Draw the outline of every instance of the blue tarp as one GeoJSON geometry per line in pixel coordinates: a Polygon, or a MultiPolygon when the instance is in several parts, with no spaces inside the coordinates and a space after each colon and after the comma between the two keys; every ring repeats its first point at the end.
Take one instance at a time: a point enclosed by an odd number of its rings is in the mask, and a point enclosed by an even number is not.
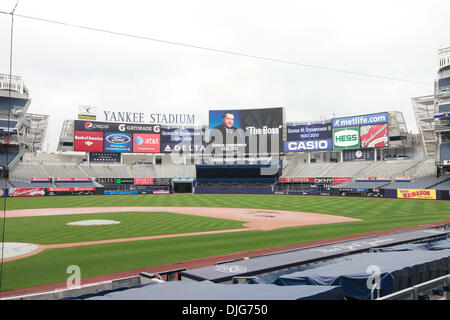
{"type": "Polygon", "coordinates": [[[256,284],[252,285],[244,284],[218,284],[208,281],[197,282],[189,281],[174,281],[170,282],[151,284],[104,294],[100,293],[94,296],[86,298],[86,300],[344,300],[344,296],[340,287],[333,286],[293,286],[285,287],[268,284],[256,284]]]}
{"type": "Polygon", "coordinates": [[[311,269],[280,276],[274,283],[281,286],[300,285],[314,285],[341,286],[345,296],[349,298],[369,300],[371,295],[368,285],[369,277],[373,279],[374,275],[368,267],[379,268],[379,275],[381,291],[381,296],[389,294],[450,273],[450,249],[443,249],[441,250],[421,250],[386,252],[364,253],[345,258],[335,259],[336,263],[326,265],[311,269]]]}

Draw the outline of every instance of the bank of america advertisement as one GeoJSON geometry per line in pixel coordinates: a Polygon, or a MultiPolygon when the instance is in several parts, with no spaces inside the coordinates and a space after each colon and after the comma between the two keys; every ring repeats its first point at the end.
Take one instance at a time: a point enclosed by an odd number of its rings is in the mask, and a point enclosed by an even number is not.
{"type": "Polygon", "coordinates": [[[337,129],[333,129],[333,149],[351,149],[360,148],[360,144],[359,127],[349,127],[347,128],[337,129]]]}
{"type": "Polygon", "coordinates": [[[281,151],[280,147],[282,146],[284,112],[283,108],[265,108],[267,109],[217,110],[209,110],[209,143],[208,147],[212,154],[222,153],[239,155],[240,154],[276,154],[281,151]]]}
{"type": "Polygon", "coordinates": [[[327,122],[325,123],[318,123],[305,125],[305,124],[286,124],[287,136],[287,141],[284,142],[284,152],[316,151],[333,150],[332,137],[332,122],[327,122]]]}
{"type": "Polygon", "coordinates": [[[335,118],[333,120],[333,128],[339,128],[359,126],[379,124],[388,122],[388,112],[381,112],[383,113],[378,113],[366,115],[353,116],[349,117],[335,118]]]}

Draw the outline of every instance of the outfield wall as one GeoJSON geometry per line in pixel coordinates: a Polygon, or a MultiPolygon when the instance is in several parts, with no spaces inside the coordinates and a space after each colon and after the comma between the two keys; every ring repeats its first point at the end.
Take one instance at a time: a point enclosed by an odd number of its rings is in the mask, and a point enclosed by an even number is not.
{"type": "MultiPolygon", "coordinates": [[[[361,197],[393,198],[404,199],[439,200],[450,200],[450,190],[420,189],[401,189],[345,188],[320,189],[314,188],[297,191],[293,190],[274,189],[271,185],[259,186],[218,186],[196,186],[193,193],[198,194],[264,194],[287,195],[313,195],[328,196],[361,197]]],[[[31,197],[54,196],[87,195],[111,195],[134,194],[166,194],[173,193],[170,186],[135,187],[131,186],[131,188],[126,190],[113,190],[105,188],[93,187],[76,187],[66,188],[62,187],[52,188],[16,188],[2,189],[1,197],[31,197]]]]}

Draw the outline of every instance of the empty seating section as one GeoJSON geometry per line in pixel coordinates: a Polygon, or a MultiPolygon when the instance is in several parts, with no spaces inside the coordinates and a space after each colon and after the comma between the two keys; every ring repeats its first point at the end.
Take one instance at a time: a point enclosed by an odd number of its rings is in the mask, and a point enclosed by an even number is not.
{"type": "Polygon", "coordinates": [[[11,170],[10,178],[13,179],[25,181],[29,181],[33,177],[51,177],[52,175],[47,171],[45,166],[36,164],[34,164],[18,163],[12,171],[11,170]]]}
{"type": "Polygon", "coordinates": [[[449,179],[433,187],[433,189],[440,190],[450,190],[450,178],[447,178],[449,179]]]}
{"type": "Polygon", "coordinates": [[[16,151],[9,151],[8,153],[4,151],[3,151],[1,152],[0,153],[0,165],[4,166],[10,163],[18,154],[18,152],[16,151]]]}
{"type": "Polygon", "coordinates": [[[23,163],[51,164],[62,164],[73,163],[78,164],[82,163],[86,156],[78,154],[63,154],[41,153],[25,153],[23,157],[23,163]]]}
{"type": "MultiPolygon", "coordinates": [[[[393,177],[402,175],[419,162],[406,160],[402,161],[378,161],[362,162],[326,163],[315,163],[307,164],[295,159],[291,159],[282,176],[283,177],[347,177],[368,176],[372,177],[381,176],[391,176],[393,177]]],[[[433,162],[433,169],[435,172],[435,167],[433,162]]]]}
{"type": "Polygon", "coordinates": [[[125,165],[113,164],[106,165],[96,164],[87,165],[89,164],[84,164],[79,166],[84,173],[83,177],[92,177],[99,178],[97,177],[106,178],[117,178],[128,177],[127,171],[125,165]]]}
{"type": "Polygon", "coordinates": [[[362,182],[356,181],[357,182],[346,183],[348,184],[338,186],[338,188],[344,188],[342,187],[349,188],[367,189],[376,188],[381,188],[387,184],[389,183],[385,181],[366,181],[362,182]]]}
{"type": "Polygon", "coordinates": [[[37,188],[35,187],[41,188],[54,187],[54,185],[52,183],[48,182],[22,182],[24,181],[11,180],[10,178],[9,182],[10,186],[16,188],[37,188]]]}
{"type": "Polygon", "coordinates": [[[430,159],[430,160],[423,161],[418,163],[414,166],[404,172],[404,175],[412,177],[417,178],[432,176],[436,174],[436,167],[434,159],[430,159]]]}
{"type": "Polygon", "coordinates": [[[449,160],[450,160],[450,142],[445,142],[447,143],[442,143],[440,146],[440,161],[449,160]]]}
{"type": "Polygon", "coordinates": [[[430,188],[434,189],[434,185],[441,183],[450,178],[449,177],[443,177],[435,178],[435,177],[423,179],[418,180],[409,182],[394,182],[390,184],[385,186],[384,189],[425,189],[430,188]]]}
{"type": "Polygon", "coordinates": [[[55,182],[55,187],[95,187],[94,183],[90,182],[55,182]]]}
{"type": "Polygon", "coordinates": [[[381,176],[393,176],[391,177],[399,176],[403,176],[406,171],[418,163],[415,161],[402,160],[400,161],[383,161],[373,163],[373,165],[368,167],[364,172],[364,176],[374,177],[381,176]]]}

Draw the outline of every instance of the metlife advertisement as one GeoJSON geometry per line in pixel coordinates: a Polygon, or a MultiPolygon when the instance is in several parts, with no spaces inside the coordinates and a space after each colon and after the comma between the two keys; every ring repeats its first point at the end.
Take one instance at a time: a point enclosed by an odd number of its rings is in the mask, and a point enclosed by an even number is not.
{"type": "Polygon", "coordinates": [[[302,124],[298,125],[294,124],[287,124],[287,141],[284,142],[284,151],[287,152],[319,151],[328,150],[332,150],[332,125],[331,121],[326,123],[318,123],[306,125],[302,124]]]}
{"type": "Polygon", "coordinates": [[[333,128],[339,128],[359,126],[386,123],[388,122],[388,112],[379,113],[366,115],[355,116],[349,117],[337,118],[333,119],[333,128]]]}

